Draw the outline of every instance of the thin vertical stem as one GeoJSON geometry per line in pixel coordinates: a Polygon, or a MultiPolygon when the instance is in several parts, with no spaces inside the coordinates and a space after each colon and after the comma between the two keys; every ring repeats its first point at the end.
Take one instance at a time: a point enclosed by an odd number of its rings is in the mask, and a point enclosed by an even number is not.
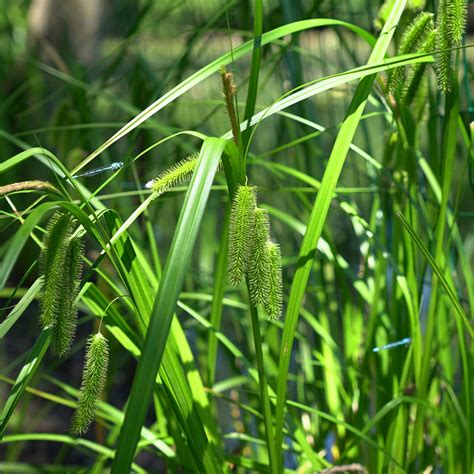
{"type": "MultiPolygon", "coordinates": [[[[277,469],[277,463],[273,430],[272,415],[268,393],[268,386],[265,371],[264,361],[262,347],[262,339],[261,335],[257,309],[249,300],[253,334],[259,379],[259,391],[261,407],[263,412],[269,462],[269,472],[273,474],[278,472],[277,469]]],[[[248,278],[246,278],[247,289],[250,297],[250,290],[248,278]]]]}

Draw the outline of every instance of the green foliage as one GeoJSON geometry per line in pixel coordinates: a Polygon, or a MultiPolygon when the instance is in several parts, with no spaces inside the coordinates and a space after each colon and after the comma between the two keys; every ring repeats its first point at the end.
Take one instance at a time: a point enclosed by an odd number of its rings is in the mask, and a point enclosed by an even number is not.
{"type": "Polygon", "coordinates": [[[82,382],[78,400],[78,406],[71,423],[71,431],[77,435],[82,435],[88,430],[95,417],[97,403],[103,390],[106,380],[109,355],[108,343],[106,338],[99,332],[90,336],[87,343],[84,368],[83,369],[82,382]]]}
{"type": "Polygon", "coordinates": [[[269,254],[266,250],[266,245],[269,238],[270,227],[267,209],[254,208],[254,227],[251,233],[250,254],[249,253],[248,274],[251,300],[254,305],[263,305],[268,296],[269,288],[269,277],[270,263],[269,254]]]}
{"type": "MultiPolygon", "coordinates": [[[[291,472],[362,471],[376,474],[429,471],[474,472],[472,316],[474,309],[472,202],[467,170],[473,146],[460,116],[471,109],[472,67],[450,57],[451,92],[440,95],[426,70],[437,54],[439,35],[433,28],[433,5],[460,11],[463,3],[387,0],[380,11],[385,30],[374,38],[367,31],[382,2],[294,2],[192,2],[136,2],[144,10],[125,43],[111,37],[93,71],[78,65],[60,47],[52,62],[31,60],[21,45],[28,36],[18,15],[30,2],[9,2],[2,20],[0,50],[16,52],[0,64],[0,81],[6,92],[0,112],[0,138],[6,158],[0,164],[0,206],[3,244],[0,250],[1,337],[8,343],[0,381],[7,397],[0,415],[0,436],[5,446],[0,471],[145,472],[291,472]],[[74,362],[63,356],[48,364],[47,348],[65,356],[74,337],[78,303],[84,325],[102,323],[115,355],[106,375],[120,395],[98,401],[105,379],[108,342],[101,333],[89,337],[81,391],[69,384],[74,362]],[[58,443],[61,455],[40,463],[21,447],[24,442],[58,443]],[[79,402],[70,427],[78,437],[43,432],[50,420],[56,431],[67,430],[55,407],[73,408],[79,402]],[[71,178],[86,168],[102,168],[119,159],[127,163],[120,172],[71,178]],[[41,244],[42,221],[59,207],[41,244]],[[98,424],[95,439],[81,437],[96,417],[98,424]],[[36,257],[41,246],[41,277],[33,282],[36,257]],[[30,320],[40,302],[42,330],[30,320]],[[156,155],[163,173],[143,189],[143,183],[155,176],[156,155]],[[138,362],[132,381],[126,376],[134,359],[138,362]],[[225,175],[215,175],[219,160],[223,160],[225,175]],[[394,56],[392,34],[402,41],[394,56]],[[392,83],[384,87],[379,74],[388,74],[392,83]],[[83,257],[82,234],[88,243],[87,259],[83,257]],[[461,76],[467,87],[458,88],[454,78],[461,76]],[[83,259],[89,267],[85,277],[80,276],[83,259]],[[184,41],[175,34],[184,28],[188,33],[184,41]],[[230,289],[227,280],[246,283],[230,289]],[[279,244],[271,239],[270,219],[279,244]],[[226,120],[220,80],[224,81],[226,120]],[[173,188],[167,199],[154,199],[173,188]],[[190,186],[174,188],[191,177],[190,186]],[[318,18],[290,23],[291,18],[318,18]],[[218,75],[223,66],[234,72],[218,75]],[[190,157],[173,165],[176,156],[190,157]]],[[[461,59],[471,46],[457,46],[461,22],[450,15],[435,20],[451,36],[445,42],[461,59]]]]}
{"type": "Polygon", "coordinates": [[[231,217],[229,231],[228,264],[228,276],[229,282],[233,285],[239,284],[243,279],[247,271],[248,267],[252,242],[252,234],[254,229],[254,225],[256,202],[256,188],[246,185],[242,185],[237,188],[233,201],[231,211],[231,217]]]}

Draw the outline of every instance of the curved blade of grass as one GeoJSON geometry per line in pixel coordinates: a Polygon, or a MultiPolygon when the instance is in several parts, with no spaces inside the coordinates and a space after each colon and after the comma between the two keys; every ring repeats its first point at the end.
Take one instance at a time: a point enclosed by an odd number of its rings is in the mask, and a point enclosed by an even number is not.
{"type": "MultiPolygon", "coordinates": [[[[348,111],[339,131],[328,162],[309,220],[306,232],[299,252],[298,263],[291,288],[282,339],[277,388],[277,400],[275,418],[275,435],[278,464],[278,472],[282,472],[282,450],[284,415],[290,361],[300,307],[303,299],[318,241],[322,232],[333,196],[334,191],[344,164],[348,151],[366,104],[375,76],[371,75],[362,79],[356,90],[348,111]]],[[[390,15],[368,61],[369,67],[382,61],[391,41],[396,26],[406,5],[406,0],[397,0],[394,4],[390,15]]]]}
{"type": "Polygon", "coordinates": [[[28,289],[21,299],[17,302],[12,310],[0,325],[0,339],[2,339],[5,335],[29,306],[32,301],[33,301],[40,291],[43,283],[42,279],[37,279],[28,289]]]}
{"type": "MultiPolygon", "coordinates": [[[[380,57],[378,61],[370,62],[364,66],[359,67],[337,74],[313,81],[306,86],[299,86],[296,91],[291,91],[285,94],[282,98],[253,116],[250,122],[250,126],[254,125],[263,120],[306,99],[310,98],[325,91],[342,86],[342,85],[362,78],[371,77],[375,74],[396,67],[400,67],[405,65],[429,62],[433,62],[434,58],[429,54],[407,54],[384,60],[380,57]]],[[[240,126],[242,131],[248,126],[247,122],[243,122],[240,126]]],[[[231,131],[222,136],[225,138],[231,138],[231,131]]],[[[253,129],[253,133],[257,129],[253,129]]]]}
{"type": "MultiPolygon", "coordinates": [[[[279,115],[303,124],[314,129],[321,133],[327,131],[328,129],[319,124],[291,113],[287,112],[279,112],[279,115]]],[[[374,158],[364,150],[351,142],[350,149],[352,150],[369,164],[373,166],[375,169],[380,170],[384,167],[374,158]]],[[[368,118],[372,115],[368,114],[364,114],[364,118],[368,118]]],[[[274,154],[274,153],[271,149],[269,153],[274,154]]],[[[266,155],[260,155],[262,157],[266,155]]]]}
{"type": "MultiPolygon", "coordinates": [[[[244,122],[248,121],[249,124],[255,110],[258,88],[261,56],[262,54],[261,41],[261,37],[263,30],[263,9],[262,0],[256,0],[254,12],[254,34],[252,56],[250,73],[247,96],[244,115],[244,122]]],[[[244,151],[244,157],[248,153],[246,152],[251,130],[249,125],[242,134],[242,148],[244,151]]]]}
{"type": "MultiPolygon", "coordinates": [[[[190,356],[191,352],[189,345],[181,330],[178,320],[176,318],[171,326],[170,343],[165,346],[162,363],[159,372],[159,376],[163,382],[162,393],[174,411],[173,416],[180,422],[173,437],[177,437],[192,441],[195,436],[205,436],[205,432],[209,434],[209,438],[218,457],[220,443],[214,421],[210,416],[208,410],[208,401],[193,360],[190,356]]],[[[112,247],[108,250],[115,267],[128,290],[135,307],[135,317],[142,337],[145,336],[149,322],[153,304],[153,296],[158,286],[157,276],[152,272],[146,259],[139,248],[125,230],[115,241],[112,247]]],[[[117,229],[122,229],[123,225],[121,220],[113,211],[105,214],[110,234],[117,235],[117,229]]],[[[139,357],[140,352],[139,347],[123,336],[119,327],[114,327],[114,333],[134,356],[139,357]]],[[[194,456],[190,459],[189,453],[178,452],[178,456],[184,456],[193,463],[196,470],[201,462],[201,452],[199,447],[193,450],[194,456]]]]}
{"type": "Polygon", "coordinates": [[[4,288],[8,278],[19,256],[31,233],[35,228],[46,213],[56,205],[54,202],[49,202],[40,205],[30,213],[13,237],[10,243],[0,266],[0,289],[4,288]]]}
{"type": "Polygon", "coordinates": [[[0,440],[2,438],[11,416],[23,393],[39,366],[46,351],[49,346],[50,340],[50,329],[46,329],[41,332],[39,337],[29,353],[25,362],[17,377],[15,382],[11,389],[9,396],[4,405],[2,413],[0,416],[0,440]]]}
{"type": "MultiPolygon", "coordinates": [[[[220,157],[227,143],[223,139],[206,138],[200,153],[200,159],[192,178],[186,197],[163,273],[151,316],[144,345],[132,386],[131,393],[117,447],[117,451],[112,468],[113,473],[128,472],[132,461],[151,398],[157,373],[160,366],[177,301],[188,265],[204,210],[220,157]]],[[[197,435],[188,442],[196,444],[201,451],[202,462],[208,472],[219,472],[220,468],[211,454],[208,440],[197,435]]]]}
{"type": "Polygon", "coordinates": [[[397,214],[403,226],[416,246],[421,252],[431,267],[438,278],[454,308],[455,312],[467,331],[471,337],[474,337],[474,331],[468,317],[465,313],[459,301],[456,291],[449,282],[445,276],[443,271],[439,266],[434,258],[419,237],[416,232],[400,211],[398,211],[397,214]]]}
{"type": "Polygon", "coordinates": [[[81,472],[81,466],[76,466],[70,465],[62,466],[42,464],[35,464],[15,462],[0,462],[0,472],[4,473],[23,474],[36,474],[40,473],[45,474],[68,474],[72,472],[81,472]]]}
{"type": "MultiPolygon", "coordinates": [[[[43,148],[37,147],[31,148],[29,144],[23,141],[3,130],[0,130],[0,136],[19,147],[26,150],[4,162],[3,167],[0,167],[0,172],[4,171],[9,168],[16,165],[29,158],[34,157],[54,173],[58,178],[71,178],[71,174],[67,170],[59,159],[54,154],[43,148]]],[[[89,198],[91,204],[98,210],[106,208],[98,199],[94,198],[94,193],[91,193],[86,187],[76,180],[72,180],[71,183],[81,195],[83,203],[89,198]]]]}
{"type": "Polygon", "coordinates": [[[23,161],[29,158],[39,155],[43,155],[50,159],[53,163],[58,164],[58,161],[56,157],[46,149],[39,147],[33,147],[18,154],[6,160],[0,164],[0,174],[15,166],[19,164],[23,161]]]}
{"type": "MultiPolygon", "coordinates": [[[[217,258],[212,297],[211,311],[209,321],[211,325],[215,330],[219,330],[222,316],[223,300],[225,288],[225,283],[227,268],[228,242],[228,232],[230,220],[230,206],[226,205],[224,220],[223,224],[219,252],[217,258]]],[[[207,381],[210,386],[214,385],[215,379],[218,344],[218,339],[213,331],[209,331],[208,347],[207,354],[207,381]]]]}
{"type": "MultiPolygon", "coordinates": [[[[84,160],[81,164],[72,171],[72,174],[76,174],[85,166],[97,156],[114,143],[130,132],[167,105],[214,73],[219,71],[221,66],[229,64],[252,51],[254,47],[254,39],[243,44],[210,63],[200,70],[190,76],[144,110],[130,121],[84,160]]],[[[351,30],[371,45],[375,44],[372,36],[360,27],[342,21],[330,19],[314,19],[295,22],[275,29],[266,33],[261,36],[261,47],[287,35],[300,31],[313,28],[332,26],[342,26],[351,30]]]]}
{"type": "MultiPolygon", "coordinates": [[[[176,357],[176,362],[182,366],[184,374],[183,381],[187,381],[187,390],[189,394],[189,414],[186,415],[186,421],[190,421],[192,412],[197,405],[201,420],[196,417],[196,422],[201,421],[201,424],[205,426],[208,437],[215,449],[218,457],[223,456],[220,447],[220,436],[213,420],[208,398],[199,372],[196,367],[192,351],[182,327],[177,318],[175,317],[172,322],[170,338],[172,336],[180,358],[176,357]]],[[[191,433],[198,433],[197,428],[190,427],[191,433]]],[[[171,384],[172,387],[176,386],[176,382],[171,384]]]]}
{"type": "MultiPolygon", "coordinates": [[[[114,454],[114,451],[106,447],[92,441],[80,438],[74,438],[70,436],[52,433],[26,433],[22,434],[5,436],[2,441],[2,443],[12,443],[32,441],[49,442],[54,442],[59,443],[77,448],[82,451],[86,450],[93,453],[100,454],[108,458],[113,458],[114,454]]],[[[134,463],[132,466],[135,471],[141,474],[145,474],[148,472],[134,463]]],[[[131,472],[130,469],[126,471],[121,472],[131,472]]]]}
{"type": "MultiPolygon", "coordinates": [[[[28,386],[25,391],[37,397],[50,402],[73,409],[77,407],[77,399],[80,391],[52,377],[44,376],[44,378],[63,391],[71,398],[67,398],[28,386]]],[[[103,401],[99,401],[97,408],[97,417],[112,423],[119,424],[123,422],[123,412],[103,401]]],[[[142,428],[141,436],[147,443],[152,445],[165,456],[169,458],[176,458],[176,453],[165,443],[161,440],[157,438],[156,434],[145,427],[142,428]]],[[[0,381],[13,385],[15,381],[0,374],[0,381]]]]}

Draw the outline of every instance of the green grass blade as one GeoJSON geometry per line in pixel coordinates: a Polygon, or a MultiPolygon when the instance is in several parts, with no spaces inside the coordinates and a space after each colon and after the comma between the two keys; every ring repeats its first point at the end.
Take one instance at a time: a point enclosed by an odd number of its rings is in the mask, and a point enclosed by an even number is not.
{"type": "MultiPolygon", "coordinates": [[[[265,119],[302,101],[321,93],[359,79],[367,77],[372,77],[376,74],[390,69],[395,67],[399,67],[410,64],[433,62],[433,56],[429,54],[408,54],[388,59],[379,58],[379,61],[370,62],[364,66],[354,68],[344,72],[313,81],[306,87],[301,86],[296,89],[285,94],[282,98],[253,116],[250,122],[250,126],[254,125],[265,119]]],[[[241,131],[247,127],[247,121],[241,124],[241,131]]],[[[222,138],[231,138],[231,133],[227,132],[222,138]]]]}
{"type": "Polygon", "coordinates": [[[60,163],[56,157],[46,149],[38,147],[33,147],[18,154],[6,160],[0,164],[0,174],[19,164],[23,161],[29,158],[34,157],[38,155],[42,156],[43,155],[53,163],[57,166],[59,162],[60,163]]]}
{"type": "MultiPolygon", "coordinates": [[[[46,442],[53,442],[62,444],[77,448],[79,450],[99,454],[107,458],[113,458],[114,454],[113,450],[92,441],[80,438],[75,438],[70,436],[52,433],[26,433],[22,434],[5,436],[1,443],[12,443],[33,441],[46,442]]],[[[146,474],[146,471],[136,464],[134,463],[131,467],[137,472],[141,474],[146,474]]],[[[121,471],[128,473],[133,472],[129,469],[126,471],[121,471]]]]}
{"type": "MultiPolygon", "coordinates": [[[[222,232],[221,243],[217,259],[212,297],[211,313],[209,319],[210,323],[215,330],[219,331],[222,315],[223,301],[225,286],[227,265],[228,233],[230,218],[230,205],[226,207],[222,232]]],[[[207,355],[207,369],[208,371],[207,378],[208,383],[211,387],[215,381],[216,366],[218,346],[218,341],[214,331],[209,331],[209,335],[207,355]]]]}
{"type": "Polygon", "coordinates": [[[42,464],[40,465],[36,464],[13,462],[0,462],[0,472],[4,473],[23,474],[36,474],[40,473],[45,474],[68,474],[72,472],[79,473],[84,472],[80,466],[75,466],[69,465],[65,466],[49,465],[42,464]]]}
{"type": "MultiPolygon", "coordinates": [[[[254,114],[258,90],[260,66],[262,52],[261,43],[263,28],[263,7],[262,0],[256,0],[255,4],[254,19],[254,43],[253,47],[249,82],[244,117],[244,122],[250,120],[254,114]]],[[[242,147],[245,157],[247,153],[247,147],[249,140],[251,129],[249,125],[242,134],[242,147]]]]}
{"type": "MultiPolygon", "coordinates": [[[[201,150],[199,163],[193,175],[174,236],[173,241],[166,263],[153,309],[144,345],[132,386],[131,393],[117,447],[117,451],[112,468],[113,473],[129,472],[141,430],[153,391],[156,377],[164,351],[173,315],[202,217],[219,160],[226,144],[224,140],[210,138],[205,140],[201,150]]],[[[218,472],[218,466],[214,465],[215,460],[206,453],[208,441],[201,438],[203,463],[214,472],[218,472]]]]}
{"type": "MultiPolygon", "coordinates": [[[[229,64],[252,51],[254,46],[253,40],[245,43],[210,63],[200,70],[190,76],[156,101],[131,120],[83,161],[80,166],[73,169],[72,174],[77,174],[80,170],[111,145],[133,130],[166,106],[211,75],[220,70],[221,66],[229,64]]],[[[363,29],[349,23],[337,20],[329,19],[316,19],[296,22],[277,28],[262,35],[261,42],[261,46],[268,44],[278,39],[290,34],[312,28],[332,26],[342,26],[348,28],[370,44],[373,45],[374,41],[373,37],[363,29]]]]}
{"type": "Polygon", "coordinates": [[[40,291],[43,283],[42,279],[37,279],[28,289],[21,299],[15,305],[15,306],[5,319],[4,319],[0,325],[0,339],[2,339],[29,306],[31,302],[35,299],[40,291]]]}
{"type": "MultiPolygon", "coordinates": [[[[275,437],[278,462],[282,463],[282,449],[284,418],[289,366],[300,307],[303,299],[318,241],[322,232],[333,196],[333,194],[353,138],[366,104],[375,76],[367,76],[360,82],[334,144],[309,221],[299,254],[298,263],[291,288],[282,339],[277,388],[277,401],[275,419],[275,437]]],[[[368,61],[368,66],[382,62],[391,41],[396,26],[405,7],[406,0],[400,0],[395,2],[391,13],[368,61]]],[[[283,469],[280,463],[279,473],[283,469]]]]}
{"type": "MultiPolygon", "coordinates": [[[[215,425],[207,410],[207,400],[199,374],[195,367],[195,363],[190,356],[191,352],[187,341],[182,335],[182,331],[176,318],[171,326],[170,343],[165,346],[163,358],[159,373],[164,385],[163,392],[166,401],[170,404],[173,411],[173,416],[180,422],[174,437],[179,436],[192,441],[197,432],[204,438],[206,432],[210,434],[210,439],[218,455],[219,449],[215,425]]],[[[140,334],[144,337],[148,326],[153,304],[153,295],[158,286],[158,282],[141,250],[125,230],[117,237],[112,246],[108,251],[111,257],[115,267],[128,290],[136,308],[135,315],[140,334]]],[[[139,347],[141,343],[135,344],[122,330],[123,322],[115,316],[115,322],[120,323],[109,329],[118,339],[135,357],[139,357],[140,352],[139,347]]],[[[124,228],[121,220],[114,212],[109,212],[105,215],[111,236],[117,236],[117,229],[124,228]]],[[[178,451],[178,455],[190,463],[194,462],[194,468],[198,468],[201,458],[200,449],[198,446],[193,452],[194,456],[190,457],[188,453],[178,451]]],[[[185,466],[190,470],[193,466],[185,466]]]]}
{"type": "Polygon", "coordinates": [[[437,263],[435,259],[418,236],[416,232],[400,211],[397,214],[403,226],[416,246],[424,256],[442,285],[458,317],[471,337],[474,337],[474,331],[468,317],[465,313],[459,301],[456,291],[445,276],[444,272],[437,263]]]}
{"type": "Polygon", "coordinates": [[[0,266],[0,289],[4,288],[8,278],[25,244],[33,231],[45,214],[47,212],[55,206],[54,202],[42,204],[32,211],[30,215],[27,217],[13,237],[0,266]]]}
{"type": "Polygon", "coordinates": [[[7,400],[4,405],[2,413],[0,416],[0,439],[2,439],[11,416],[22,395],[39,366],[50,343],[50,330],[48,329],[42,331],[39,337],[29,353],[25,362],[11,390],[7,400]]]}

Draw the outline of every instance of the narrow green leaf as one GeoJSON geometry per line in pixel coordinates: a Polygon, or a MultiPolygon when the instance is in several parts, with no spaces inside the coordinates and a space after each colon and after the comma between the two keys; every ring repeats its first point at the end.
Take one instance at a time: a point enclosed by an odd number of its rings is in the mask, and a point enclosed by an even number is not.
{"type": "MultiPolygon", "coordinates": [[[[228,234],[230,218],[230,205],[228,205],[225,210],[224,222],[222,226],[221,235],[222,235],[217,259],[213,289],[211,311],[209,321],[212,327],[217,331],[219,330],[222,316],[223,301],[225,286],[227,262],[228,234]]],[[[207,381],[210,386],[214,385],[215,380],[218,344],[218,339],[213,331],[209,331],[209,336],[207,356],[207,381]]]]}
{"type": "Polygon", "coordinates": [[[4,405],[2,413],[0,416],[0,439],[2,439],[11,416],[22,395],[39,366],[49,345],[50,339],[50,329],[46,329],[41,332],[39,337],[30,351],[25,362],[16,379],[16,380],[4,405]]]}
{"type": "Polygon", "coordinates": [[[455,289],[451,285],[445,276],[443,270],[440,268],[435,259],[418,236],[416,232],[400,211],[397,214],[403,226],[410,236],[416,246],[421,252],[431,267],[438,278],[452,304],[454,309],[460,320],[471,337],[474,337],[474,331],[469,320],[460,303],[455,289]]]}
{"type": "MultiPolygon", "coordinates": [[[[86,439],[78,438],[74,438],[70,436],[52,433],[24,433],[22,434],[5,436],[2,441],[4,443],[17,443],[34,441],[45,442],[53,442],[74,447],[81,451],[89,452],[102,455],[108,459],[114,457],[114,451],[107,447],[86,439]]],[[[131,466],[138,474],[145,474],[148,472],[133,462],[131,466]]],[[[120,471],[127,474],[131,472],[130,468],[126,471],[120,471]]]]}
{"type": "MultiPolygon", "coordinates": [[[[362,79],[355,93],[337,137],[328,162],[315,203],[312,210],[306,232],[300,249],[297,266],[290,292],[282,341],[277,388],[277,401],[275,419],[275,433],[277,456],[279,463],[278,473],[282,471],[282,450],[284,415],[289,367],[300,308],[304,296],[318,241],[322,232],[333,196],[335,188],[344,164],[348,151],[366,104],[375,76],[371,75],[362,79]]],[[[368,61],[369,67],[382,61],[390,43],[396,27],[406,4],[406,0],[397,0],[368,61]]]]}
{"type": "MultiPolygon", "coordinates": [[[[131,393],[117,447],[117,451],[112,468],[113,473],[129,472],[135,451],[151,398],[158,370],[160,366],[178,297],[190,259],[191,254],[220,157],[227,143],[222,139],[207,138],[204,143],[200,153],[200,158],[188,190],[164,270],[154,305],[143,348],[132,387],[131,393]]],[[[220,467],[216,464],[216,459],[209,451],[209,445],[202,439],[201,449],[203,467],[206,466],[207,472],[220,472],[220,467]]],[[[199,442],[199,438],[195,437],[193,441],[199,442]]]]}
{"type": "MultiPolygon", "coordinates": [[[[219,71],[222,65],[227,65],[252,51],[254,46],[254,40],[247,42],[231,51],[218,58],[190,76],[144,110],[130,121],[83,161],[80,165],[73,170],[71,174],[75,174],[111,145],[133,130],[166,106],[211,75],[219,71]]],[[[360,27],[342,21],[330,19],[315,19],[296,22],[277,28],[262,35],[261,42],[261,46],[268,44],[284,36],[300,31],[313,28],[332,26],[342,26],[351,30],[371,45],[375,44],[372,36],[360,27]]]]}
{"type": "Polygon", "coordinates": [[[0,325],[0,339],[2,339],[16,322],[19,318],[29,306],[32,301],[37,297],[41,290],[43,284],[43,280],[39,277],[30,287],[20,300],[16,303],[14,308],[12,310],[0,325]]]}
{"type": "Polygon", "coordinates": [[[0,266],[0,289],[4,288],[8,278],[20,254],[30,235],[43,217],[49,210],[56,206],[56,203],[52,202],[42,204],[32,211],[12,238],[0,266]]]}
{"type": "MultiPolygon", "coordinates": [[[[262,53],[262,49],[261,45],[263,28],[263,4],[262,0],[255,0],[254,19],[254,24],[252,57],[247,97],[244,115],[244,122],[249,121],[254,114],[258,90],[260,68],[260,64],[262,53]]],[[[251,130],[249,125],[242,134],[242,148],[244,152],[244,158],[247,154],[247,147],[251,130]]]]}

